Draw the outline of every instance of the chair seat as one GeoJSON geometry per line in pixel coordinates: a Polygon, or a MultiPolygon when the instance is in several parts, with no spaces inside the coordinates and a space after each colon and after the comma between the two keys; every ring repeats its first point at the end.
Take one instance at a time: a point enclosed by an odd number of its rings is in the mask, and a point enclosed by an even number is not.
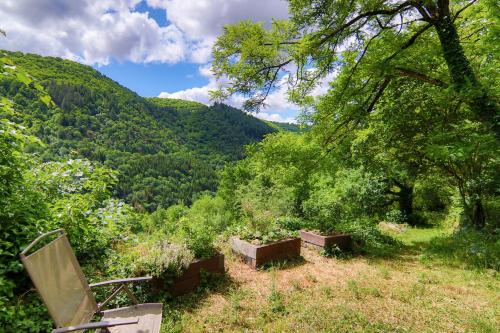
{"type": "Polygon", "coordinates": [[[102,311],[103,316],[101,320],[103,321],[110,320],[139,318],[139,320],[137,324],[110,327],[109,330],[112,333],[159,333],[161,324],[162,314],[162,303],[145,303],[137,305],[102,311]]]}

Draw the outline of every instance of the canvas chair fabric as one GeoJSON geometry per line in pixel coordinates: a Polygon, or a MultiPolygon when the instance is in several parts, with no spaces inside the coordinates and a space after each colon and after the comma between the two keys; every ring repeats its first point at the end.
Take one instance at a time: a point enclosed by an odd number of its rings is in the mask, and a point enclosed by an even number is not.
{"type": "Polygon", "coordinates": [[[73,252],[69,242],[65,234],[58,237],[40,249],[27,256],[22,256],[22,261],[51,316],[58,327],[62,327],[76,325],[89,322],[97,309],[97,304],[79,264],[73,252]]]}

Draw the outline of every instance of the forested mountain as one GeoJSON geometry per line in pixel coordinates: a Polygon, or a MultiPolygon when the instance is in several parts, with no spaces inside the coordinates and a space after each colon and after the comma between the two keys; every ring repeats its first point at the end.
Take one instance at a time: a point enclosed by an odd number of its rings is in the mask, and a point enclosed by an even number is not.
{"type": "Polygon", "coordinates": [[[4,57],[10,58],[16,66],[20,66],[45,88],[56,105],[47,106],[37,97],[38,91],[12,78],[3,78],[0,82],[0,94],[13,100],[23,117],[15,121],[32,129],[33,133],[45,143],[44,148],[28,147],[45,161],[72,158],[85,158],[98,161],[120,172],[116,195],[125,199],[136,207],[151,210],[160,205],[165,207],[178,202],[189,204],[197,193],[204,191],[214,191],[218,180],[217,171],[226,162],[242,158],[244,154],[243,146],[262,139],[266,134],[279,130],[277,126],[257,119],[239,110],[223,104],[216,104],[210,107],[194,102],[155,98],[144,98],[106,77],[92,68],[72,61],[17,52],[2,51],[4,57]]]}
{"type": "Polygon", "coordinates": [[[284,123],[271,121],[267,121],[267,123],[278,130],[282,130],[288,132],[304,132],[310,129],[306,126],[300,126],[296,124],[292,123],[284,123]]]}

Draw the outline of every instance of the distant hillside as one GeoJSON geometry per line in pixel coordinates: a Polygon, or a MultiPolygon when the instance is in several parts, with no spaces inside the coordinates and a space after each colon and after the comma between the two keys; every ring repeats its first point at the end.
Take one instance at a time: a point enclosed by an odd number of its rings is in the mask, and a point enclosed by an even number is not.
{"type": "Polygon", "coordinates": [[[186,111],[193,112],[206,110],[208,107],[203,104],[198,102],[179,99],[161,98],[154,97],[156,98],[147,98],[151,101],[160,106],[165,107],[173,108],[179,111],[186,111]]]}
{"type": "Polygon", "coordinates": [[[296,124],[292,123],[284,123],[271,121],[267,121],[268,124],[272,127],[278,130],[286,131],[291,132],[303,132],[307,130],[308,129],[303,128],[300,126],[296,124]]]}
{"type": "Polygon", "coordinates": [[[189,204],[194,196],[203,191],[214,191],[218,180],[217,171],[227,162],[242,158],[244,154],[243,146],[262,139],[265,135],[277,131],[276,127],[229,106],[220,103],[210,107],[194,102],[179,100],[141,97],[90,67],[72,61],[17,52],[2,51],[3,55],[13,60],[16,65],[22,67],[40,83],[52,97],[57,106],[49,108],[36,98],[37,92],[12,79],[0,78],[0,95],[10,97],[16,104],[17,109],[23,113],[23,119],[14,119],[27,125],[47,145],[42,149],[31,147],[32,151],[38,154],[42,160],[47,160],[82,157],[98,161],[121,172],[116,195],[139,207],[151,210],[158,205],[167,206],[180,202],[189,204]]]}
{"type": "MultiPolygon", "coordinates": [[[[169,107],[174,108],[179,111],[200,111],[205,110],[209,107],[201,103],[197,102],[178,99],[162,98],[149,98],[149,100],[155,102],[158,106],[169,107]]],[[[266,123],[271,127],[277,130],[282,130],[290,132],[301,132],[305,130],[305,129],[298,125],[293,123],[284,123],[264,120],[260,120],[266,123]]]]}

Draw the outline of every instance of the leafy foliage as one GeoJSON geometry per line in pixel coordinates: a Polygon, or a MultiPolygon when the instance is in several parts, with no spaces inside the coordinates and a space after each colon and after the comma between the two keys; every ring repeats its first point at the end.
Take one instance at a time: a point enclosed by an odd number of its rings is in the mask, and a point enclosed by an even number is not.
{"type": "Polygon", "coordinates": [[[184,242],[193,253],[196,258],[208,258],[214,255],[217,251],[216,242],[217,236],[224,232],[231,223],[229,213],[226,209],[225,202],[219,197],[214,197],[205,195],[195,201],[187,213],[178,220],[177,227],[174,238],[184,242]]]}
{"type": "MultiPolygon", "coordinates": [[[[34,293],[27,293],[29,286],[28,279],[19,261],[18,256],[22,249],[41,233],[58,228],[65,227],[72,235],[71,239],[79,257],[83,259],[90,259],[119,238],[126,236],[134,218],[131,208],[116,200],[110,200],[112,188],[116,181],[115,172],[85,160],[69,160],[65,162],[53,162],[41,163],[35,154],[28,154],[27,151],[39,149],[41,142],[32,133],[37,127],[28,128],[18,124],[29,117],[18,110],[19,104],[14,100],[2,96],[0,124],[0,217],[2,221],[0,228],[0,303],[1,311],[0,320],[7,331],[48,331],[51,326],[50,321],[46,320],[47,313],[34,293]]],[[[33,103],[42,105],[46,108],[53,107],[53,102],[42,87],[20,68],[10,64],[10,60],[2,58],[0,66],[4,80],[12,80],[30,91],[33,103]]]]}
{"type": "Polygon", "coordinates": [[[226,201],[236,222],[232,231],[244,239],[265,243],[297,235],[295,231],[301,228],[316,229],[322,232],[343,231],[355,232],[357,238],[381,246],[387,241],[375,227],[376,220],[389,208],[384,198],[385,183],[362,168],[358,169],[344,168],[343,161],[325,153],[309,134],[277,133],[267,137],[262,142],[250,147],[247,158],[224,170],[218,192],[226,201]]]}
{"type": "Polygon", "coordinates": [[[312,125],[312,131],[322,145],[345,159],[347,168],[362,168],[385,183],[384,196],[388,202],[397,202],[408,223],[416,225],[424,222],[421,216],[414,212],[413,201],[415,186],[431,174],[439,172],[450,180],[460,191],[469,221],[481,229],[488,221],[484,211],[485,201],[493,200],[497,166],[496,159],[499,133],[498,108],[498,78],[493,69],[499,65],[494,56],[498,48],[492,41],[497,33],[498,7],[493,1],[475,2],[350,1],[294,1],[290,2],[290,20],[276,20],[267,30],[262,24],[247,21],[228,26],[215,44],[213,70],[218,77],[227,77],[230,81],[212,94],[220,100],[238,92],[250,97],[245,105],[249,110],[258,110],[270,92],[284,85],[288,87],[289,99],[305,107],[304,116],[312,125]],[[316,99],[305,95],[324,80],[331,80],[327,94],[316,99]],[[467,138],[458,138],[458,129],[468,132],[467,138]]]}
{"type": "MultiPolygon", "coordinates": [[[[489,87],[481,85],[464,44],[477,42],[471,40],[479,31],[490,38],[497,32],[495,28],[473,30],[482,22],[498,23],[498,6],[492,1],[474,2],[426,1],[422,2],[406,1],[391,2],[374,0],[367,1],[319,0],[289,0],[290,20],[274,20],[268,30],[260,23],[245,21],[226,26],[224,32],[215,43],[213,51],[214,58],[212,70],[218,78],[226,78],[230,81],[212,93],[214,98],[224,99],[235,93],[241,93],[249,97],[243,106],[249,110],[258,110],[265,102],[270,93],[285,85],[288,89],[290,100],[306,106],[315,100],[308,94],[324,79],[336,72],[344,72],[343,79],[336,79],[335,83],[341,83],[336,104],[350,111],[350,118],[337,119],[335,127],[348,128],[353,126],[374,109],[387,88],[396,77],[415,80],[440,87],[449,87],[468,105],[475,120],[499,135],[498,104],[489,87]],[[428,54],[445,66],[435,66],[433,61],[428,61],[428,54]],[[370,79],[359,81],[359,73],[369,74],[370,79]],[[423,60],[410,54],[418,47],[417,54],[424,55],[423,60]],[[463,19],[464,13],[475,9],[470,16],[463,19]],[[430,44],[434,46],[430,53],[421,49],[429,49],[430,44]],[[375,54],[370,61],[364,60],[375,54]]],[[[321,116],[326,126],[332,126],[327,117],[321,116]]],[[[491,55],[487,50],[482,56],[491,55]]]]}

